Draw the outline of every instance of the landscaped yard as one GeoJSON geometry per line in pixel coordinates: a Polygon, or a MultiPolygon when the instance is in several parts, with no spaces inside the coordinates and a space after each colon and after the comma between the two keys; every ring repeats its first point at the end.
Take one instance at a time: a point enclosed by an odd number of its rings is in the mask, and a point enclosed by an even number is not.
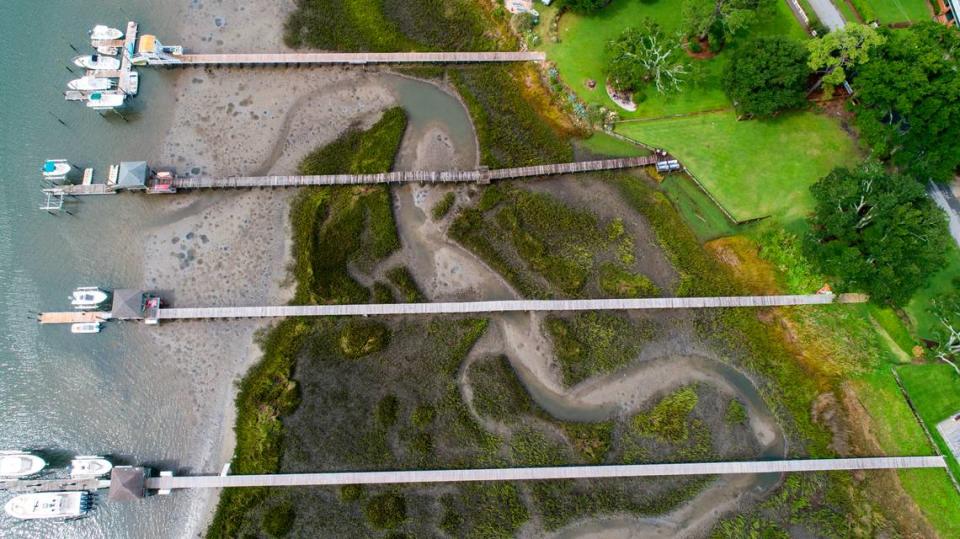
{"type": "Polygon", "coordinates": [[[875,20],[883,24],[910,22],[915,23],[932,19],[932,13],[928,0],[853,0],[853,3],[865,21],[870,22],[875,20]]]}
{"type": "Polygon", "coordinates": [[[943,268],[931,277],[926,286],[915,294],[905,309],[920,337],[933,338],[940,323],[929,309],[933,300],[955,288],[954,280],[960,277],[960,249],[951,241],[946,255],[947,260],[943,268]]]}
{"type": "Polygon", "coordinates": [[[732,111],[660,120],[652,122],[627,122],[618,124],[617,131],[633,139],[664,148],[677,156],[735,218],[741,221],[773,215],[788,221],[802,217],[811,207],[810,186],[836,166],[853,164],[860,158],[854,143],[835,121],[825,116],[807,112],[790,114],[768,121],[738,121],[732,111]]]}
{"type": "Polygon", "coordinates": [[[952,367],[944,363],[931,363],[931,364],[903,366],[898,368],[899,375],[915,407],[939,446],[941,451],[946,457],[955,477],[960,477],[960,466],[937,431],[936,426],[939,422],[960,411],[960,377],[952,367]]]}

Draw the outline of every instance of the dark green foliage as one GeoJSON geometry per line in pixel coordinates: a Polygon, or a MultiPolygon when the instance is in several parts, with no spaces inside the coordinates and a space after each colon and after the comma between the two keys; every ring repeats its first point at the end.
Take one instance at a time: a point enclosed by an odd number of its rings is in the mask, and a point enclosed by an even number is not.
{"type": "Polygon", "coordinates": [[[380,281],[376,281],[373,286],[373,303],[382,304],[395,303],[395,298],[392,289],[387,284],[380,281]]]}
{"type": "Polygon", "coordinates": [[[435,204],[431,210],[431,215],[434,220],[439,220],[446,216],[453,207],[456,200],[456,194],[452,191],[445,194],[442,199],[435,204]]]}
{"type": "Polygon", "coordinates": [[[401,295],[401,301],[408,303],[423,302],[425,299],[411,273],[406,266],[397,266],[386,272],[386,277],[399,291],[401,295]]]}
{"type": "Polygon", "coordinates": [[[888,159],[919,180],[949,181],[960,164],[960,71],[956,68],[960,59],[960,34],[956,29],[932,22],[922,22],[903,30],[880,30],[887,39],[870,61],[859,67],[853,83],[856,90],[857,103],[853,108],[860,133],[878,156],[888,159]]]}
{"type": "Polygon", "coordinates": [[[639,353],[643,344],[653,336],[653,326],[645,321],[630,321],[615,314],[591,311],[577,314],[571,319],[555,317],[548,317],[545,322],[546,329],[553,340],[555,355],[560,366],[564,384],[574,385],[596,375],[612,372],[630,363],[639,353]]]}
{"type": "Polygon", "coordinates": [[[517,66],[511,67],[487,65],[479,65],[460,68],[450,72],[451,79],[466,104],[471,115],[480,144],[481,163],[492,168],[512,167],[573,161],[572,145],[561,137],[524,97],[518,89],[524,85],[522,73],[517,66]]]}
{"type": "Polygon", "coordinates": [[[376,409],[376,416],[378,424],[386,429],[396,424],[398,415],[399,405],[399,401],[395,395],[387,395],[378,402],[376,409]]]}
{"type": "Polygon", "coordinates": [[[288,536],[293,527],[296,515],[295,508],[289,503],[285,503],[268,510],[264,516],[262,523],[263,529],[269,536],[277,538],[288,536]]]}
{"type": "Polygon", "coordinates": [[[452,537],[476,539],[509,539],[515,537],[520,528],[529,518],[528,511],[520,496],[519,490],[515,484],[503,482],[491,482],[487,483],[464,483],[458,493],[445,496],[440,501],[445,510],[439,527],[452,537]]]}
{"type": "Polygon", "coordinates": [[[655,297],[660,295],[660,290],[652,281],[643,274],[630,272],[613,263],[605,263],[600,267],[599,282],[600,289],[608,296],[618,298],[632,298],[655,297]]]}
{"type": "Polygon", "coordinates": [[[644,19],[639,26],[626,28],[618,37],[607,44],[606,51],[608,56],[607,73],[612,85],[620,90],[633,91],[642,91],[646,85],[652,84],[661,93],[678,90],[687,73],[686,58],[676,37],[667,35],[658,24],[650,19],[644,19]]]}
{"type": "Polygon", "coordinates": [[[406,503],[402,494],[396,492],[390,491],[375,496],[369,499],[363,510],[365,516],[369,524],[376,529],[393,529],[399,527],[406,519],[406,503]]]}
{"type": "Polygon", "coordinates": [[[724,417],[726,422],[732,425],[743,424],[747,421],[748,417],[747,411],[743,404],[737,399],[731,399],[729,403],[724,417]]]}
{"type": "Polygon", "coordinates": [[[341,352],[346,358],[356,359],[382,350],[386,345],[389,339],[389,329],[378,321],[362,318],[352,318],[344,325],[338,340],[341,352]]]}
{"type": "Polygon", "coordinates": [[[688,386],[669,395],[648,411],[636,415],[632,420],[632,427],[641,434],[655,436],[661,440],[669,443],[678,444],[685,442],[689,438],[688,418],[698,403],[698,397],[695,387],[688,386]]]}
{"type": "Polygon", "coordinates": [[[612,421],[595,423],[564,423],[562,428],[576,451],[588,464],[601,464],[605,459],[612,445],[612,435],[614,425],[612,421]]]}
{"type": "Polygon", "coordinates": [[[521,418],[523,414],[528,414],[534,411],[535,406],[527,391],[521,384],[507,358],[502,355],[495,358],[474,363],[470,370],[470,378],[473,389],[473,406],[479,415],[503,422],[515,421],[521,418]]]}
{"type": "Polygon", "coordinates": [[[888,173],[878,166],[867,165],[855,170],[838,168],[811,187],[816,203],[815,210],[810,219],[812,231],[806,245],[807,254],[827,274],[839,277],[847,288],[867,291],[875,301],[900,305],[906,302],[943,263],[945,244],[949,237],[944,214],[931,201],[920,184],[907,177],[888,173]]]}
{"type": "Polygon", "coordinates": [[[339,497],[341,501],[348,502],[354,502],[359,500],[363,497],[364,491],[364,487],[361,485],[354,484],[350,485],[344,485],[339,488],[339,497]]]}
{"type": "Polygon", "coordinates": [[[774,3],[770,0],[684,0],[682,9],[684,30],[688,36],[702,39],[709,38],[711,50],[715,52],[719,50],[726,39],[746,29],[756,21],[760,10],[770,8],[774,3]]]}
{"type": "MultiPolygon", "coordinates": [[[[371,292],[354,280],[347,269],[347,263],[365,258],[375,261],[387,256],[399,247],[399,239],[392,213],[392,207],[387,187],[365,187],[305,188],[291,206],[291,220],[294,231],[295,274],[298,284],[294,303],[361,303],[369,300],[371,292]]],[[[367,131],[351,130],[332,143],[309,154],[299,165],[302,174],[362,173],[387,172],[391,167],[406,126],[406,116],[401,108],[385,111],[383,118],[367,131]]]]}
{"type": "Polygon", "coordinates": [[[611,0],[562,0],[563,4],[562,5],[573,11],[581,13],[592,13],[597,11],[609,4],[611,0]]]}
{"type": "Polygon", "coordinates": [[[767,36],[754,39],[737,48],[726,68],[723,79],[724,90],[734,105],[739,115],[750,117],[767,117],[784,110],[799,108],[806,104],[807,82],[810,72],[807,62],[809,52],[799,41],[780,36],[767,36]]]}

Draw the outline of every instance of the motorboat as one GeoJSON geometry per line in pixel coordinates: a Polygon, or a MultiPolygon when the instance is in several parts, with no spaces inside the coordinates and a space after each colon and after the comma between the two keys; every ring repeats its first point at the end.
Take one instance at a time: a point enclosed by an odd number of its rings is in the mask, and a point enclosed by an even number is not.
{"type": "Polygon", "coordinates": [[[96,287],[81,287],[74,290],[71,297],[71,304],[77,309],[86,310],[93,309],[106,301],[110,295],[106,292],[96,287]]]}
{"type": "Polygon", "coordinates": [[[9,478],[14,478],[25,477],[37,474],[46,466],[46,462],[41,458],[32,454],[20,451],[0,451],[0,477],[9,478]]]}
{"type": "Polygon", "coordinates": [[[74,169],[68,161],[61,159],[56,160],[45,160],[42,169],[42,174],[45,179],[58,179],[66,177],[74,169]]]}
{"type": "Polygon", "coordinates": [[[96,70],[118,70],[121,64],[119,59],[114,57],[95,54],[93,55],[84,55],[75,57],[73,62],[76,66],[87,69],[96,70]]]}
{"type": "Polygon", "coordinates": [[[110,472],[113,467],[112,463],[108,460],[99,456],[77,456],[71,461],[70,474],[72,478],[83,478],[100,477],[110,472]]]}
{"type": "Polygon", "coordinates": [[[125,35],[121,30],[109,27],[105,25],[97,25],[90,31],[90,38],[92,41],[111,40],[116,40],[121,38],[125,35]]]}
{"type": "Polygon", "coordinates": [[[101,332],[101,322],[84,322],[82,323],[76,323],[72,324],[70,329],[72,334],[93,334],[101,332]]]}
{"type": "Polygon", "coordinates": [[[135,95],[138,93],[139,85],[139,75],[137,71],[130,71],[126,73],[126,82],[124,90],[128,95],[135,95]]]}
{"type": "Polygon", "coordinates": [[[126,95],[122,93],[110,93],[94,92],[87,98],[86,106],[95,110],[110,110],[118,108],[124,105],[126,95]]]}
{"type": "Polygon", "coordinates": [[[85,76],[68,82],[67,87],[72,90],[107,90],[113,87],[114,83],[110,78],[100,78],[92,76],[85,76]]]}
{"type": "Polygon", "coordinates": [[[108,56],[115,56],[119,53],[119,49],[117,47],[109,46],[99,46],[95,48],[97,49],[98,54],[108,56]]]}
{"type": "Polygon", "coordinates": [[[90,493],[83,491],[73,491],[71,492],[56,492],[23,494],[15,497],[7,502],[4,507],[6,513],[14,518],[23,519],[46,519],[78,517],[87,513],[90,507],[90,493]]]}

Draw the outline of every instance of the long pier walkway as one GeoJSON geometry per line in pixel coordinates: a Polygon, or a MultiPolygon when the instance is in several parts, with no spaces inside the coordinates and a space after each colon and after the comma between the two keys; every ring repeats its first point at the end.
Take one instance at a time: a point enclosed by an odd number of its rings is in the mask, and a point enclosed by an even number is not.
{"type": "Polygon", "coordinates": [[[664,476],[749,474],[770,473],[838,471],[922,468],[946,468],[946,463],[941,456],[921,456],[917,457],[878,457],[856,458],[731,462],[574,466],[484,469],[350,472],[251,475],[158,477],[146,478],[146,488],[162,490],[203,488],[306,486],[322,486],[356,484],[387,484],[504,481],[613,478],[664,476]]]}
{"type": "Polygon", "coordinates": [[[538,61],[546,61],[545,52],[531,51],[519,52],[505,51],[503,52],[398,52],[384,53],[370,52],[348,53],[251,53],[229,54],[184,54],[172,57],[177,61],[166,60],[162,63],[147,65],[176,66],[251,65],[267,66],[272,65],[319,65],[342,64],[359,65],[372,64],[437,63],[488,63],[538,61]]]}
{"type": "Polygon", "coordinates": [[[866,297],[859,295],[812,294],[806,295],[711,297],[563,300],[522,300],[416,303],[277,306],[170,308],[159,308],[158,315],[159,320],[210,319],[334,316],[423,315],[432,314],[457,314],[550,311],[625,310],[638,310],[694,308],[775,307],[805,305],[819,305],[835,303],[858,303],[866,301],[866,297]]]}

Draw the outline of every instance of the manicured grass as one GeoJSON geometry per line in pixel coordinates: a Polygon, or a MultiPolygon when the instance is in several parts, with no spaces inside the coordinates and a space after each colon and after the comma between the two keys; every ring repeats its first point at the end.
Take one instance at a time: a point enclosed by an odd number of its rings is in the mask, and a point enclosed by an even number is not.
{"type": "Polygon", "coordinates": [[[916,23],[931,19],[932,15],[927,0],[852,0],[855,6],[866,21],[870,22],[875,20],[883,24],[906,22],[916,23]]]}
{"type": "Polygon", "coordinates": [[[960,411],[960,377],[952,367],[943,363],[933,363],[922,365],[911,365],[898,368],[898,372],[905,388],[918,412],[946,458],[954,476],[960,478],[960,466],[936,429],[936,425],[941,421],[960,411]]]}
{"type": "Polygon", "coordinates": [[[931,277],[926,286],[917,292],[904,309],[913,323],[916,331],[920,337],[933,338],[940,323],[930,311],[932,300],[945,294],[955,288],[954,280],[960,277],[960,251],[953,242],[949,242],[946,263],[942,269],[931,277]]]}
{"type": "Polygon", "coordinates": [[[738,121],[732,111],[713,114],[645,122],[621,123],[616,127],[619,132],[636,140],[662,147],[676,155],[734,217],[740,221],[769,216],[778,216],[785,221],[803,217],[811,207],[812,202],[809,187],[836,166],[853,164],[859,157],[854,143],[833,119],[807,112],[793,113],[766,121],[738,121]]]}
{"type": "MultiPolygon", "coordinates": [[[[604,87],[605,75],[605,45],[625,29],[648,17],[659,23],[667,34],[671,34],[681,27],[682,0],[659,0],[651,3],[638,0],[614,0],[609,5],[592,15],[564,14],[560,23],[560,43],[553,43],[546,35],[547,24],[554,13],[553,9],[543,10],[541,32],[544,38],[541,48],[548,53],[548,59],[556,64],[562,80],[587,103],[596,103],[617,111],[625,118],[640,117],[655,117],[730,107],[729,103],[719,84],[720,75],[733,50],[737,47],[737,39],[732,40],[720,54],[709,60],[694,62],[694,73],[688,85],[678,94],[663,96],[651,90],[636,112],[628,112],[615,105],[607,95],[604,87]],[[598,81],[593,90],[585,85],[587,79],[598,81]]],[[[752,35],[785,35],[804,40],[807,36],[784,2],[778,2],[767,12],[763,13],[755,26],[750,30],[752,35]]]]}
{"type": "Polygon", "coordinates": [[[600,156],[617,157],[628,157],[650,155],[649,151],[638,145],[621,139],[605,133],[601,131],[596,131],[588,138],[577,141],[576,144],[592,154],[600,156]]]}

